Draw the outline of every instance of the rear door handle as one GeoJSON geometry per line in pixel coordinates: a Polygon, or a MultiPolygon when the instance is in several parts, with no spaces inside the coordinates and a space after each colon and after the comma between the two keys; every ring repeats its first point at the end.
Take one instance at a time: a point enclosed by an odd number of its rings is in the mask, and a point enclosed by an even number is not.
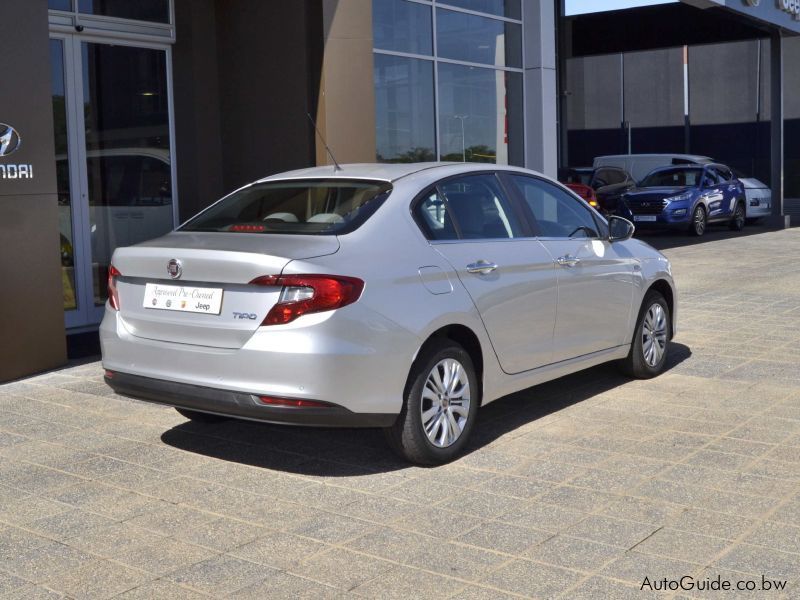
{"type": "Polygon", "coordinates": [[[468,264],[466,268],[469,273],[478,274],[487,274],[497,269],[498,265],[489,261],[483,260],[479,260],[474,263],[468,264]]]}
{"type": "Polygon", "coordinates": [[[561,266],[573,267],[580,263],[582,259],[568,255],[557,258],[557,263],[561,266]]]}

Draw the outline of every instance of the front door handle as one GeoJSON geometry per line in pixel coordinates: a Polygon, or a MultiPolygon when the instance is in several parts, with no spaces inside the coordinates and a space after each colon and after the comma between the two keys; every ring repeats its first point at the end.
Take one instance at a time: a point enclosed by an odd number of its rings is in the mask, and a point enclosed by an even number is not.
{"type": "Polygon", "coordinates": [[[568,255],[557,258],[557,263],[561,266],[573,267],[580,263],[582,259],[568,255]]]}
{"type": "Polygon", "coordinates": [[[469,273],[478,274],[487,274],[492,272],[498,268],[498,265],[489,261],[483,260],[479,260],[474,263],[468,264],[466,268],[469,273]]]}

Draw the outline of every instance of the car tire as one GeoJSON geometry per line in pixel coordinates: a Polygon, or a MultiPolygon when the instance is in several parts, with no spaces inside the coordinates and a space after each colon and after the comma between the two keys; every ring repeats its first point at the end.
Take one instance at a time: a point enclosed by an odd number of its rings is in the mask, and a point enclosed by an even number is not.
{"type": "Polygon", "coordinates": [[[741,200],[737,202],[733,217],[730,222],[729,226],[732,231],[742,231],[745,225],[746,219],[746,208],[744,203],[741,200]]]}
{"type": "Polygon", "coordinates": [[[481,390],[472,359],[462,346],[450,340],[442,339],[433,341],[424,347],[412,366],[405,389],[403,407],[394,425],[384,430],[387,443],[401,457],[418,465],[436,465],[448,462],[459,456],[467,443],[474,424],[481,397],[481,390]],[[455,386],[447,386],[449,374],[457,366],[461,368],[456,370],[458,380],[455,386]]]}
{"type": "Polygon", "coordinates": [[[228,417],[207,413],[200,412],[176,407],[175,410],[184,417],[194,422],[201,423],[210,424],[222,422],[228,420],[228,417]]]}
{"type": "Polygon", "coordinates": [[[692,214],[692,218],[689,227],[689,234],[696,237],[700,237],[704,234],[707,227],[707,216],[705,208],[702,204],[698,204],[692,214]]]}
{"type": "Polygon", "coordinates": [[[659,375],[665,368],[667,356],[668,344],[671,339],[671,317],[668,305],[663,295],[657,291],[651,290],[645,296],[640,309],[633,338],[628,356],[619,363],[621,370],[629,376],[639,379],[647,379],[659,375]],[[652,345],[648,345],[647,341],[652,341],[652,345]]]}

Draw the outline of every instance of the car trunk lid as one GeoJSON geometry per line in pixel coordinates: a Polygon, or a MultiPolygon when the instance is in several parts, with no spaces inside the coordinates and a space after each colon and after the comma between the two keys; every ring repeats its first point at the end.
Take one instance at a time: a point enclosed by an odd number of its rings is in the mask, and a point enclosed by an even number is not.
{"type": "Polygon", "coordinates": [[[120,315],[127,330],[134,336],[148,339],[221,348],[240,348],[253,335],[279,297],[282,289],[278,286],[250,285],[258,277],[280,274],[289,261],[334,254],[339,248],[338,237],[329,235],[320,236],[177,232],[140,245],[118,249],[112,261],[121,274],[117,281],[120,315]],[[181,271],[174,279],[167,268],[172,260],[174,273],[181,271]]]}

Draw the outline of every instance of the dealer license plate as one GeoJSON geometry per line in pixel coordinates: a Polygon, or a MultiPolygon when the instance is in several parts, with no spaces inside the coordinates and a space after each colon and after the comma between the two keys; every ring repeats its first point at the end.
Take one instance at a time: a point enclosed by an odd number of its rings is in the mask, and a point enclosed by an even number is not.
{"type": "Polygon", "coordinates": [[[654,222],[658,219],[656,215],[634,215],[634,221],[643,222],[654,222]]]}
{"type": "Polygon", "coordinates": [[[178,286],[149,283],[146,285],[143,303],[144,308],[220,315],[223,295],[223,288],[210,288],[187,286],[178,286]]]}

